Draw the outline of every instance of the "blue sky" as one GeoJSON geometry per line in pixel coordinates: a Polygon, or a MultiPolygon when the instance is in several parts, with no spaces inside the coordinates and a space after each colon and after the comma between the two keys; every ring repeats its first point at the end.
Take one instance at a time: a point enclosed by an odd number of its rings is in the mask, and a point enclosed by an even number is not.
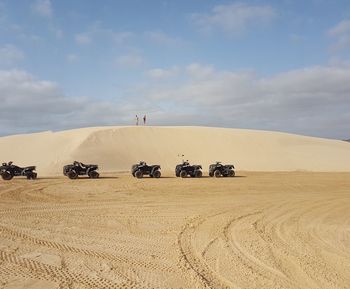
{"type": "Polygon", "coordinates": [[[135,114],[147,114],[152,125],[202,125],[274,130],[332,138],[349,138],[350,76],[350,2],[345,0],[273,1],[206,1],[202,0],[174,1],[143,1],[21,0],[0,0],[0,135],[48,130],[56,130],[87,126],[132,124],[135,114]]]}

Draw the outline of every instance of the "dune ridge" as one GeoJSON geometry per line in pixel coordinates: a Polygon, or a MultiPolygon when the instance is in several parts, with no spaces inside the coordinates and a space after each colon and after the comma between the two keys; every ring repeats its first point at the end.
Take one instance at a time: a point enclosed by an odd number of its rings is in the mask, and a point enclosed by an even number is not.
{"type": "Polygon", "coordinates": [[[209,164],[218,160],[227,163],[233,163],[238,170],[255,171],[293,171],[297,170],[318,171],[350,171],[350,144],[343,141],[310,137],[278,132],[222,128],[200,127],[151,127],[119,126],[117,127],[98,127],[77,129],[58,132],[47,132],[0,137],[0,161],[12,161],[21,166],[36,165],[39,175],[60,175],[64,164],[77,160],[87,163],[95,163],[99,164],[101,172],[130,170],[130,165],[140,160],[160,164],[163,170],[173,171],[175,165],[184,158],[189,159],[191,163],[202,164],[205,172],[209,164]]]}

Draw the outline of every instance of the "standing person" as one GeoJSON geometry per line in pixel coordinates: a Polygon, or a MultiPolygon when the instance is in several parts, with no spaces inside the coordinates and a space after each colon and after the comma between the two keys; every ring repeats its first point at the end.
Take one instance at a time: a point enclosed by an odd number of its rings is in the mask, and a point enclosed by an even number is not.
{"type": "Polygon", "coordinates": [[[144,125],[146,125],[146,115],[144,115],[143,120],[144,125]]]}
{"type": "Polygon", "coordinates": [[[136,116],[136,126],[140,125],[139,124],[139,118],[137,114],[136,116]]]}

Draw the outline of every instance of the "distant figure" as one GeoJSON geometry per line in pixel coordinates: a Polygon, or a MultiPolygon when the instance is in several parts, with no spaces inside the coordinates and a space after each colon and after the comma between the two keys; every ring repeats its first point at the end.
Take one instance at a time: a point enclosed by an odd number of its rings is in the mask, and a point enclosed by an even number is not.
{"type": "Polygon", "coordinates": [[[136,116],[136,126],[140,125],[139,124],[139,118],[137,114],[136,116]]]}
{"type": "Polygon", "coordinates": [[[146,115],[144,115],[143,120],[143,124],[146,125],[146,115]]]}

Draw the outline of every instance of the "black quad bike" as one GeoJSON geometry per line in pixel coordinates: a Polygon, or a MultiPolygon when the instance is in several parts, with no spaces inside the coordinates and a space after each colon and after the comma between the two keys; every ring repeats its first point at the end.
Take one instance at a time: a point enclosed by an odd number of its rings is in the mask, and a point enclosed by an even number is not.
{"type": "Polygon", "coordinates": [[[141,178],[145,175],[149,175],[152,178],[161,178],[160,165],[147,165],[146,162],[142,161],[140,161],[140,163],[132,166],[131,171],[132,175],[137,178],[141,178]]]}
{"type": "Polygon", "coordinates": [[[77,179],[78,177],[79,176],[88,175],[89,178],[98,178],[99,174],[96,170],[98,169],[98,165],[94,165],[90,164],[87,165],[77,161],[74,161],[73,164],[67,165],[63,167],[63,174],[71,179],[77,179]]]}
{"type": "Polygon", "coordinates": [[[29,181],[29,179],[33,179],[33,180],[37,178],[37,173],[35,172],[36,168],[35,166],[24,167],[24,168],[13,165],[13,161],[8,163],[3,163],[0,167],[0,173],[3,180],[11,180],[13,177],[18,176],[25,176],[29,181]]]}
{"type": "Polygon", "coordinates": [[[183,161],[183,163],[176,166],[175,171],[176,177],[180,177],[185,178],[188,176],[197,178],[202,177],[202,170],[201,172],[202,166],[200,165],[190,165],[188,161],[183,161]]]}
{"type": "Polygon", "coordinates": [[[220,162],[216,162],[215,164],[211,164],[209,167],[209,176],[212,177],[221,177],[219,176],[228,177],[233,177],[235,176],[234,165],[224,165],[220,162]]]}

